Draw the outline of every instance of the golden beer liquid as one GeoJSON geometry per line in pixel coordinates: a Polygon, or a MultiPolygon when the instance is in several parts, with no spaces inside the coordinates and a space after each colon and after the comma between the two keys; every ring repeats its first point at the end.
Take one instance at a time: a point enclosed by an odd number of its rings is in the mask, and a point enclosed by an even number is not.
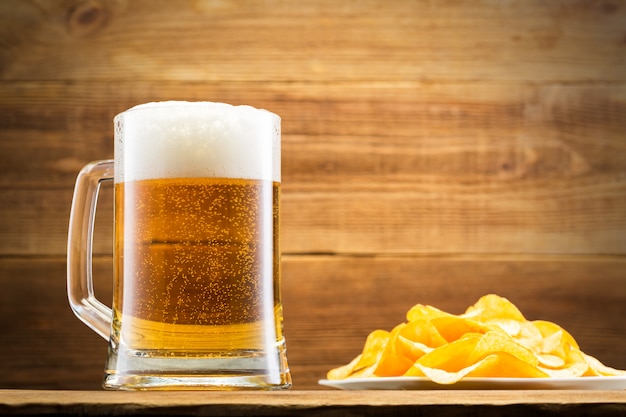
{"type": "Polygon", "coordinates": [[[113,308],[114,313],[112,341],[126,349],[175,356],[179,353],[185,356],[235,356],[248,352],[260,351],[267,343],[267,327],[271,327],[269,334],[276,335],[275,343],[282,341],[282,310],[280,296],[280,270],[278,242],[280,183],[270,181],[222,178],[175,178],[130,181],[115,184],[116,211],[115,232],[116,275],[113,308]]]}

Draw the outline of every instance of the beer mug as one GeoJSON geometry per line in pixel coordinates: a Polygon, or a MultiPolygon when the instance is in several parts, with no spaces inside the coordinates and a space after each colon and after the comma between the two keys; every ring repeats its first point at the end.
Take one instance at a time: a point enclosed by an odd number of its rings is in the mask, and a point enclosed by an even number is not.
{"type": "Polygon", "coordinates": [[[109,343],[103,386],[112,389],[278,389],[291,387],[291,379],[287,363],[280,288],[279,208],[280,190],[280,118],[271,112],[250,107],[206,102],[159,102],[139,105],[117,115],[114,120],[114,159],[93,162],[84,167],[77,177],[70,215],[68,239],[68,299],[74,313],[109,343]],[[111,308],[96,299],[93,289],[91,265],[94,217],[100,183],[112,179],[114,183],[114,288],[111,308]]]}

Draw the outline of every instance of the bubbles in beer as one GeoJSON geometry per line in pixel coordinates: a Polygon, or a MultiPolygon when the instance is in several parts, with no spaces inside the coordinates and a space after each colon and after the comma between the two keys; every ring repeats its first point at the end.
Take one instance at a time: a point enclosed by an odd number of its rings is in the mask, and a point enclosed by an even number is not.
{"type": "MultiPolygon", "coordinates": [[[[133,297],[132,303],[125,305],[125,311],[144,319],[173,323],[202,324],[220,324],[261,320],[264,285],[271,291],[271,283],[264,282],[265,263],[270,263],[269,272],[274,268],[273,233],[277,225],[271,205],[263,207],[263,193],[274,194],[271,183],[249,180],[221,179],[161,179],[126,183],[117,186],[117,197],[132,207],[134,229],[125,230],[123,253],[125,265],[123,279],[126,293],[133,297]]],[[[120,222],[127,223],[124,213],[118,213],[120,222]]]]}
{"type": "Polygon", "coordinates": [[[123,269],[117,272],[118,286],[114,309],[121,311],[120,334],[126,334],[126,343],[143,349],[167,346],[171,348],[191,343],[224,348],[234,344],[250,347],[262,342],[263,325],[280,326],[274,322],[273,310],[280,307],[280,296],[275,290],[279,284],[279,251],[277,247],[279,184],[265,181],[214,178],[144,180],[116,184],[117,211],[116,225],[119,234],[123,229],[123,239],[118,239],[116,252],[122,260],[123,269]]]}

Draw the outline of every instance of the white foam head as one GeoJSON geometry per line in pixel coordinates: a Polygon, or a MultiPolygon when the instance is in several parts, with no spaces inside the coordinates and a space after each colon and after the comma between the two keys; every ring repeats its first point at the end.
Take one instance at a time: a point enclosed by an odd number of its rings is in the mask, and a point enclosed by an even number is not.
{"type": "Polygon", "coordinates": [[[268,111],[246,106],[234,106],[224,103],[167,101],[139,105],[115,116],[115,182],[162,178],[214,177],[256,179],[280,182],[280,117],[268,111]]]}

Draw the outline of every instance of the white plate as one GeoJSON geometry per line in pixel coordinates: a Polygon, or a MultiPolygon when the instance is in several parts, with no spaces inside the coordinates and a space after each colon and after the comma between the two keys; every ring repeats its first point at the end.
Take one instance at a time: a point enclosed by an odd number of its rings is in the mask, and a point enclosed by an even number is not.
{"type": "Polygon", "coordinates": [[[468,390],[480,390],[484,389],[501,390],[615,390],[626,390],[626,376],[603,376],[601,377],[554,378],[465,378],[454,384],[445,385],[436,383],[427,378],[421,377],[388,377],[366,378],[353,378],[342,380],[319,380],[320,385],[346,390],[443,390],[447,389],[468,390]]]}

